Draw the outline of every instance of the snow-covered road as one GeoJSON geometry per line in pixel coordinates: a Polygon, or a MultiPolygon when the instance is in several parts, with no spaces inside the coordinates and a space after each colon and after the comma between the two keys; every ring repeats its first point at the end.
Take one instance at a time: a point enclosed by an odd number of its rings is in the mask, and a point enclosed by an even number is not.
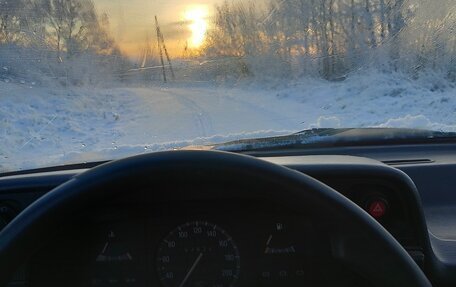
{"type": "Polygon", "coordinates": [[[359,75],[339,83],[332,83],[321,80],[309,79],[293,84],[272,88],[250,85],[232,88],[197,85],[186,86],[180,85],[142,88],[124,87],[106,89],[86,88],[48,88],[0,82],[0,171],[67,163],[117,158],[132,154],[183,147],[188,145],[216,143],[243,138],[270,136],[316,127],[360,127],[377,126],[422,128],[438,130],[456,131],[456,87],[452,84],[436,81],[411,81],[398,76],[376,73],[359,75]]]}
{"type": "Polygon", "coordinates": [[[220,135],[255,132],[262,130],[288,131],[299,128],[299,121],[294,121],[281,114],[277,114],[273,106],[260,106],[229,95],[234,91],[203,88],[184,89],[180,88],[161,88],[159,89],[128,89],[124,91],[137,97],[141,102],[136,108],[139,112],[122,116],[125,126],[124,132],[125,136],[123,144],[134,144],[138,142],[148,142],[152,138],[156,137],[163,141],[173,141],[185,139],[202,138],[220,135]]]}
{"type": "Polygon", "coordinates": [[[269,136],[288,133],[301,127],[299,119],[292,119],[276,112],[274,105],[260,104],[242,99],[242,95],[253,100],[256,92],[246,92],[240,95],[238,90],[229,89],[168,87],[142,88],[91,89],[83,88],[73,89],[30,87],[25,85],[5,84],[0,83],[0,169],[32,168],[44,164],[50,164],[98,160],[106,158],[115,158],[129,154],[180,147],[193,144],[206,144],[250,137],[269,136]]]}

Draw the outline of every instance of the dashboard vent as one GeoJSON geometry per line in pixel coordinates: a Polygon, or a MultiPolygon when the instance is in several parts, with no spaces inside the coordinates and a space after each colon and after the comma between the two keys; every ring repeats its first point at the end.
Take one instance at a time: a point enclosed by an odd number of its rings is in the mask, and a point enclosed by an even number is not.
{"type": "Polygon", "coordinates": [[[402,165],[409,165],[422,164],[433,163],[434,161],[430,159],[408,159],[404,160],[393,160],[383,161],[383,163],[384,163],[391,166],[402,165]]]}

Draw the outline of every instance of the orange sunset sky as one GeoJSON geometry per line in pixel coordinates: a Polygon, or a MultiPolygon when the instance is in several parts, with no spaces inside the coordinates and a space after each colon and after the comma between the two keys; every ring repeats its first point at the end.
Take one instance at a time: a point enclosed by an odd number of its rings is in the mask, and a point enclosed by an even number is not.
{"type": "Polygon", "coordinates": [[[154,19],[157,14],[167,47],[171,54],[176,57],[182,55],[187,44],[189,48],[198,48],[204,41],[207,30],[210,28],[211,18],[214,12],[215,5],[223,2],[223,0],[199,0],[195,1],[175,0],[94,0],[98,13],[108,13],[112,35],[115,39],[123,52],[132,58],[139,57],[140,51],[145,47],[146,39],[149,39],[152,45],[156,45],[156,33],[154,19]]]}

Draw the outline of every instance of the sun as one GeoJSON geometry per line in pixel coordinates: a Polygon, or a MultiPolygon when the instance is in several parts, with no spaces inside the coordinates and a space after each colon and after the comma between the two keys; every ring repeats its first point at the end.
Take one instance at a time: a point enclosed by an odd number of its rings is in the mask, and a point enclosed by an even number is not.
{"type": "Polygon", "coordinates": [[[195,6],[190,8],[185,12],[184,16],[185,20],[189,22],[189,29],[191,30],[192,34],[189,42],[189,46],[193,48],[198,48],[203,44],[206,34],[208,27],[207,18],[209,13],[207,6],[195,6]]]}

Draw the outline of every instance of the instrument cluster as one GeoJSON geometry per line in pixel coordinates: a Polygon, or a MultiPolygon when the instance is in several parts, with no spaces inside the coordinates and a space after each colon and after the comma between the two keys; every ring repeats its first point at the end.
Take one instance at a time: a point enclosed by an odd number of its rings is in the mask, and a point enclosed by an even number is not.
{"type": "Polygon", "coordinates": [[[224,203],[218,206],[215,202],[197,203],[187,203],[177,208],[165,208],[153,214],[136,210],[130,210],[120,214],[116,212],[108,212],[94,218],[89,224],[85,223],[81,229],[75,226],[58,240],[62,251],[68,246],[72,246],[72,252],[59,252],[55,242],[49,252],[44,251],[34,261],[30,282],[45,286],[58,286],[67,282],[61,282],[54,275],[41,273],[51,269],[48,264],[60,265],[60,278],[76,278],[69,286],[91,286],[95,287],[122,286],[201,287],[248,286],[355,286],[360,279],[356,275],[334,259],[331,254],[331,242],[323,227],[304,214],[291,214],[284,210],[255,207],[256,212],[251,212],[251,203],[241,204],[231,207],[224,203]],[[213,208],[206,208],[200,205],[210,204],[213,208]]]}

